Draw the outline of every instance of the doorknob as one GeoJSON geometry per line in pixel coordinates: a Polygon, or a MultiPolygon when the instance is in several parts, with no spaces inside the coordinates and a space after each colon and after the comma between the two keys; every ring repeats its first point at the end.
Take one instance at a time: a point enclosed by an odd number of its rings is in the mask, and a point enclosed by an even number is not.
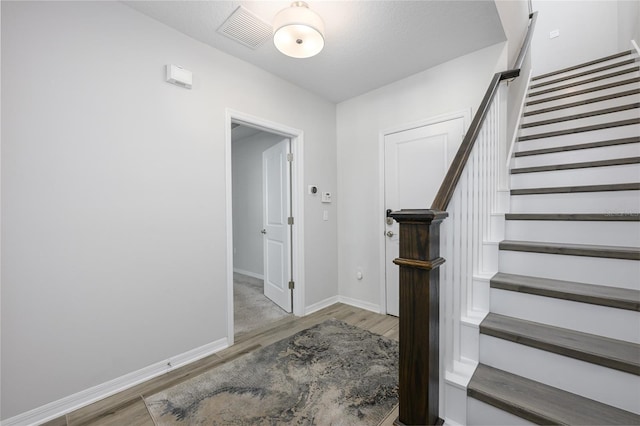
{"type": "Polygon", "coordinates": [[[389,215],[393,212],[392,211],[391,209],[387,209],[386,212],[386,221],[387,225],[393,225],[393,218],[389,215]]]}
{"type": "Polygon", "coordinates": [[[394,233],[391,231],[387,231],[386,234],[386,236],[390,238],[394,236],[394,233]]]}
{"type": "Polygon", "coordinates": [[[266,234],[267,233],[266,229],[262,229],[260,232],[263,234],[266,234]]]}

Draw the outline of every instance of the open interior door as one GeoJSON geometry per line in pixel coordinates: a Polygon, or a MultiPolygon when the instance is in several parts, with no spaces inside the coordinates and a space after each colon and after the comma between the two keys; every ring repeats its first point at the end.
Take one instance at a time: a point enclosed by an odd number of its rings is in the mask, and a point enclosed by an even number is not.
{"type": "Polygon", "coordinates": [[[290,213],[290,170],[287,156],[289,149],[289,139],[285,139],[263,152],[263,213],[264,281],[264,294],[288,313],[292,311],[291,291],[289,287],[291,258],[290,241],[290,227],[288,220],[290,213]]]}

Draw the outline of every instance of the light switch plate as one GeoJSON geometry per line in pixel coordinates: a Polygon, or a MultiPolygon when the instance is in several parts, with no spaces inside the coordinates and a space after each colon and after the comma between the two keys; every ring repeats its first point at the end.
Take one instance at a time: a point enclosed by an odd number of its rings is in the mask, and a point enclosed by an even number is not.
{"type": "Polygon", "coordinates": [[[322,203],[330,203],[331,201],[331,193],[329,192],[322,192],[322,203]]]}

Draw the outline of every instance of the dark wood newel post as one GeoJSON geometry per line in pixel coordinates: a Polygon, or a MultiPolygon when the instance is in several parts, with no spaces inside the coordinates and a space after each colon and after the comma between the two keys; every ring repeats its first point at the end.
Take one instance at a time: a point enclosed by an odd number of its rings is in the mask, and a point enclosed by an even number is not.
{"type": "Polygon", "coordinates": [[[395,420],[395,425],[434,425],[443,423],[438,414],[439,394],[439,267],[445,260],[439,256],[440,235],[439,230],[440,222],[448,216],[446,212],[435,210],[402,210],[390,214],[400,224],[399,257],[393,261],[399,266],[399,335],[399,417],[395,420]]]}

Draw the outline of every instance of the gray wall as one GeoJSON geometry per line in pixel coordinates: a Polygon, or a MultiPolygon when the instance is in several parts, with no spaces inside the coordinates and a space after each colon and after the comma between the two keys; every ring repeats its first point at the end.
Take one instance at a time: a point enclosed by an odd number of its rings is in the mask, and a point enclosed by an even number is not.
{"type": "Polygon", "coordinates": [[[385,277],[381,275],[381,266],[385,261],[380,250],[383,233],[383,213],[381,209],[381,170],[380,131],[443,114],[472,108],[475,112],[494,73],[505,69],[507,56],[506,43],[501,43],[456,59],[368,93],[338,104],[337,120],[338,124],[338,191],[341,197],[339,204],[339,265],[340,295],[356,300],[371,307],[381,307],[380,289],[385,277]],[[363,271],[364,278],[358,281],[355,274],[359,268],[363,271]]]}
{"type": "Polygon", "coordinates": [[[539,12],[537,28],[534,36],[532,50],[532,59],[533,75],[537,75],[609,55],[617,52],[619,47],[618,20],[618,2],[609,0],[588,1],[544,0],[533,0],[533,9],[539,12]],[[560,30],[560,37],[549,39],[549,32],[556,29],[560,30]]]}
{"type": "Polygon", "coordinates": [[[262,175],[262,153],[268,148],[281,141],[283,137],[263,132],[238,140],[233,140],[232,149],[233,213],[233,222],[234,270],[240,270],[240,272],[248,272],[256,276],[263,276],[263,235],[259,232],[263,227],[263,198],[262,175]]]}
{"type": "MultiPolygon", "coordinates": [[[[508,52],[507,67],[510,69],[514,67],[516,59],[519,54],[528,29],[529,15],[528,0],[519,0],[515,1],[495,1],[507,39],[508,52]]],[[[507,122],[506,137],[506,149],[517,131],[516,126],[518,122],[521,106],[528,84],[528,80],[531,70],[531,49],[529,49],[521,68],[521,72],[519,77],[507,83],[508,87],[506,115],[507,122]]]]}
{"type": "Polygon", "coordinates": [[[635,40],[640,46],[640,2],[636,0],[618,0],[618,50],[623,51],[631,48],[630,40],[635,40]]]}
{"type": "Polygon", "coordinates": [[[512,67],[519,53],[523,41],[527,31],[527,25],[529,17],[529,13],[528,0],[497,0],[496,5],[507,41],[508,51],[508,57],[507,62],[509,67],[512,67]]]}
{"type": "MultiPolygon", "coordinates": [[[[2,232],[1,355],[2,419],[10,417],[226,337],[227,327],[225,180],[225,113],[227,107],[304,131],[305,181],[336,183],[335,105],[249,64],[204,45],[117,2],[2,2],[2,232]],[[177,64],[194,72],[194,90],[186,90],[164,82],[164,65],[177,64]]],[[[336,221],[322,222],[322,207],[305,199],[306,306],[337,294],[336,221]]]]}

